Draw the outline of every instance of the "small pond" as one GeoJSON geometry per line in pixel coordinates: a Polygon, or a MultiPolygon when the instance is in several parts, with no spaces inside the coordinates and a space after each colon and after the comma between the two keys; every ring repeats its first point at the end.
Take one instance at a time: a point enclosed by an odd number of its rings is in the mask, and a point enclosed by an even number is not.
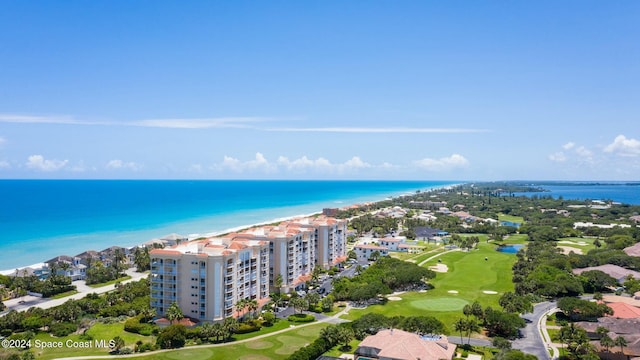
{"type": "Polygon", "coordinates": [[[497,251],[506,253],[515,254],[521,249],[525,246],[522,244],[514,244],[512,245],[508,245],[500,246],[496,249],[497,251]]]}

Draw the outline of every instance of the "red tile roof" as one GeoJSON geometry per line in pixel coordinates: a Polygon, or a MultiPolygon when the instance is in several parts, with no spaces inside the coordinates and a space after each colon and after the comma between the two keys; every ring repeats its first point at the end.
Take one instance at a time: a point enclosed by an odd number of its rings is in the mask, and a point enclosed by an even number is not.
{"type": "Polygon", "coordinates": [[[396,329],[382,330],[375,335],[366,337],[360,344],[357,353],[361,347],[378,349],[378,358],[403,359],[415,359],[428,360],[451,359],[455,351],[456,345],[448,343],[448,339],[444,336],[437,340],[426,340],[414,333],[411,333],[396,329]]]}
{"type": "Polygon", "coordinates": [[[606,304],[614,311],[613,317],[623,319],[627,319],[640,318],[640,308],[624,303],[620,302],[616,302],[614,303],[610,303],[606,304]]]}

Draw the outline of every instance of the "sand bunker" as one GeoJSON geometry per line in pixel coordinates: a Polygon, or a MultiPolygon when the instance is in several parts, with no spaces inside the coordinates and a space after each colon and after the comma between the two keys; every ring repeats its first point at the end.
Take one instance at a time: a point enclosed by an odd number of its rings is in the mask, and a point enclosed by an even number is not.
{"type": "Polygon", "coordinates": [[[438,265],[431,266],[430,265],[428,269],[436,272],[442,272],[440,273],[448,272],[448,266],[445,264],[436,264],[438,265]]]}
{"type": "Polygon", "coordinates": [[[426,290],[422,289],[424,290],[419,290],[419,293],[425,293],[428,291],[426,290]]]}
{"type": "Polygon", "coordinates": [[[454,294],[458,294],[459,292],[456,290],[449,290],[448,293],[454,294]]]}
{"type": "Polygon", "coordinates": [[[498,292],[489,290],[484,290],[483,293],[486,294],[498,294],[498,292]]]}
{"type": "Polygon", "coordinates": [[[388,296],[388,300],[393,301],[399,301],[403,299],[400,297],[394,296],[390,296],[389,298],[388,296]]]}
{"type": "Polygon", "coordinates": [[[583,254],[583,253],[582,249],[579,249],[568,246],[557,246],[558,248],[562,250],[563,254],[567,254],[567,256],[570,252],[574,252],[576,254],[583,254]]]}
{"type": "Polygon", "coordinates": [[[585,246],[589,245],[589,244],[583,241],[576,242],[572,241],[562,240],[563,241],[558,241],[559,244],[568,244],[581,246],[585,246]]]}

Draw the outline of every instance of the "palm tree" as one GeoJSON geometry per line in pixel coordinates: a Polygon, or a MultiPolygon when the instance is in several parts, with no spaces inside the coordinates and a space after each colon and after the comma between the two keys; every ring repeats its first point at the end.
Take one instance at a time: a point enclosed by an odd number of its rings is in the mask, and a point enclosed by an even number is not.
{"type": "Polygon", "coordinates": [[[116,248],[113,253],[113,261],[112,265],[113,265],[117,272],[119,272],[121,268],[121,263],[123,263],[125,258],[125,254],[121,248],[116,248]]]}
{"type": "Polygon", "coordinates": [[[238,315],[237,317],[239,318],[240,316],[244,311],[247,306],[247,299],[243,299],[245,298],[238,300],[235,305],[235,308],[238,315]]]}
{"type": "Polygon", "coordinates": [[[279,294],[283,285],[283,279],[282,274],[277,274],[274,280],[274,285],[276,289],[276,290],[279,294]]]}
{"type": "Polygon", "coordinates": [[[467,344],[470,344],[470,334],[472,333],[479,332],[481,329],[479,325],[476,320],[472,319],[468,319],[466,322],[466,330],[468,338],[468,340],[467,344]]]}
{"type": "Polygon", "coordinates": [[[607,334],[605,334],[601,336],[600,341],[600,345],[603,346],[606,350],[606,352],[609,352],[609,348],[616,345],[614,342],[614,340],[607,334]]]}
{"type": "Polygon", "coordinates": [[[220,338],[225,338],[228,336],[229,330],[225,328],[225,326],[221,323],[214,323],[211,327],[211,337],[214,337],[216,342],[220,342],[220,338]]]}
{"type": "MultiPolygon", "coordinates": [[[[198,330],[199,332],[199,337],[204,340],[207,341],[212,337],[214,336],[214,324],[208,322],[201,325],[198,330]]],[[[217,324],[220,325],[221,327],[221,324],[217,324]]]]}
{"type": "Polygon", "coordinates": [[[169,307],[167,310],[165,315],[168,320],[173,324],[176,320],[178,321],[185,317],[184,316],[184,315],[178,304],[174,301],[169,307]]]}
{"type": "Polygon", "coordinates": [[[226,331],[225,335],[227,339],[228,338],[232,335],[231,334],[237,331],[239,325],[237,319],[231,317],[225,318],[223,325],[223,326],[226,331]]]}
{"type": "Polygon", "coordinates": [[[454,330],[460,332],[460,341],[462,344],[463,340],[463,333],[466,329],[467,325],[467,323],[464,318],[459,318],[454,324],[454,330]]]}
{"type": "Polygon", "coordinates": [[[625,338],[621,336],[617,336],[613,341],[615,346],[620,346],[620,351],[623,355],[624,354],[623,349],[624,351],[624,347],[628,345],[628,344],[625,338]]]}
{"type": "Polygon", "coordinates": [[[118,353],[124,346],[125,344],[124,340],[121,337],[117,336],[113,338],[113,348],[114,352],[118,353]]]}
{"type": "Polygon", "coordinates": [[[246,307],[250,314],[250,318],[256,317],[255,316],[255,312],[258,308],[258,304],[257,300],[253,299],[249,300],[247,298],[246,303],[246,307]]]}
{"type": "Polygon", "coordinates": [[[349,345],[350,341],[355,337],[354,333],[352,329],[344,326],[339,326],[337,330],[337,336],[339,345],[340,344],[345,348],[349,345]]]}

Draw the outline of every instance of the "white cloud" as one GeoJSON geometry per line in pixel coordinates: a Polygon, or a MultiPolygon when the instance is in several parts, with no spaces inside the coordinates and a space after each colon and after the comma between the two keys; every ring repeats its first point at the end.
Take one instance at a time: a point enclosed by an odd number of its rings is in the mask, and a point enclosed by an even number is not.
{"type": "Polygon", "coordinates": [[[354,156],[349,160],[344,163],[344,166],[347,168],[357,169],[358,168],[368,168],[372,166],[370,164],[363,161],[358,156],[354,156]]]}
{"type": "Polygon", "coordinates": [[[620,156],[631,157],[640,156],[640,141],[631,138],[627,138],[623,135],[618,135],[611,144],[607,145],[604,149],[605,152],[610,153],[614,153],[620,156]]]}
{"type": "Polygon", "coordinates": [[[573,142],[569,142],[567,143],[562,146],[564,148],[562,149],[568,150],[574,147],[575,145],[575,143],[573,142]]]}
{"type": "Polygon", "coordinates": [[[6,144],[6,140],[2,137],[0,137],[0,146],[4,144],[5,142],[6,144]]]}
{"type": "Polygon", "coordinates": [[[130,123],[130,125],[146,127],[172,128],[191,129],[218,128],[252,128],[253,126],[248,124],[267,120],[266,118],[254,117],[229,117],[227,118],[215,118],[193,119],[155,119],[143,120],[130,123]]]}
{"type": "Polygon", "coordinates": [[[0,169],[9,169],[11,166],[9,162],[8,161],[0,160],[0,169]]]}
{"type": "Polygon", "coordinates": [[[262,153],[257,152],[254,159],[247,161],[243,162],[236,158],[230,157],[225,155],[222,164],[218,167],[229,169],[233,171],[239,172],[257,170],[261,170],[267,172],[273,172],[276,170],[276,166],[272,164],[266,159],[262,153]]]}
{"type": "Polygon", "coordinates": [[[277,165],[284,167],[289,170],[314,169],[330,169],[333,165],[326,159],[321,157],[315,160],[312,160],[303,155],[300,159],[290,160],[286,157],[280,156],[277,161],[277,165]]]}
{"type": "Polygon", "coordinates": [[[255,117],[235,117],[213,118],[188,118],[166,119],[149,119],[133,121],[96,121],[78,120],[71,116],[39,116],[8,114],[0,114],[0,122],[30,124],[58,124],[75,125],[98,126],[126,126],[147,127],[170,128],[192,129],[215,128],[251,128],[249,124],[266,120],[269,118],[255,117]]]}
{"type": "Polygon", "coordinates": [[[68,160],[49,160],[45,159],[42,155],[32,155],[28,157],[26,165],[29,168],[42,171],[50,172],[59,170],[63,168],[68,164],[68,160]]]}
{"type": "Polygon", "coordinates": [[[137,163],[133,162],[125,162],[119,159],[113,159],[115,160],[110,160],[106,165],[107,170],[108,169],[114,170],[123,169],[127,169],[135,171],[139,170],[140,166],[137,163]]]}
{"type": "Polygon", "coordinates": [[[426,158],[415,161],[414,164],[422,168],[433,171],[444,171],[451,170],[457,168],[463,168],[468,166],[469,162],[466,158],[459,154],[452,154],[451,156],[439,158],[440,159],[426,158]]]}
{"type": "Polygon", "coordinates": [[[353,127],[323,127],[319,128],[270,128],[265,130],[269,131],[292,132],[321,132],[344,133],[478,133],[489,132],[489,130],[483,129],[453,128],[411,128],[399,127],[377,128],[353,127]]]}
{"type": "Polygon", "coordinates": [[[583,146],[581,146],[577,148],[576,147],[575,151],[578,155],[585,158],[589,158],[592,157],[593,153],[585,147],[583,146]]]}
{"type": "Polygon", "coordinates": [[[566,155],[562,152],[556,152],[556,153],[549,155],[549,160],[556,162],[563,162],[567,160],[567,159],[566,155]]]}

